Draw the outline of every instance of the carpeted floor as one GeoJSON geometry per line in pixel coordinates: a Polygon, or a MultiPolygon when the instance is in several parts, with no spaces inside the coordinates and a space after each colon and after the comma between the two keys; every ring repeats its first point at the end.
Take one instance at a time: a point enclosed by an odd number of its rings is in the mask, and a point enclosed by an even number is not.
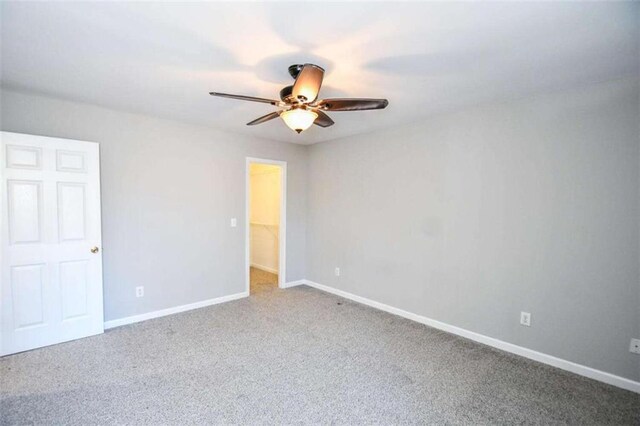
{"type": "Polygon", "coordinates": [[[109,330],[103,335],[2,358],[0,362],[1,424],[218,424],[222,423],[279,424],[303,423],[324,424],[416,424],[640,424],[640,395],[625,391],[499,351],[302,285],[285,291],[277,288],[240,300],[109,330]]]}
{"type": "Polygon", "coordinates": [[[252,295],[257,293],[273,291],[274,289],[278,288],[278,275],[273,273],[268,272],[252,267],[250,269],[250,292],[252,295]]]}

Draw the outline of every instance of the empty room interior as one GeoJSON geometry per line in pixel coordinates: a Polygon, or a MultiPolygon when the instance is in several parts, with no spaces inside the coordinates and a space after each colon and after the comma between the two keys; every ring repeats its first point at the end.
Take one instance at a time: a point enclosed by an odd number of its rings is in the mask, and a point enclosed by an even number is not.
{"type": "Polygon", "coordinates": [[[640,425],[640,2],[121,2],[0,2],[0,425],[369,424],[513,424],[640,425]]]}

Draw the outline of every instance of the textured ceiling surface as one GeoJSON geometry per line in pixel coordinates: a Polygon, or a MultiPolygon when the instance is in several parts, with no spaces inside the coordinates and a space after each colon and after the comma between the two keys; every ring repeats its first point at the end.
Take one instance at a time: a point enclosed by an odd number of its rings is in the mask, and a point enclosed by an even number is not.
{"type": "Polygon", "coordinates": [[[308,144],[410,123],[431,115],[485,102],[503,100],[639,74],[639,3],[441,3],[180,3],[152,2],[46,3],[2,2],[2,86],[146,114],[277,140],[308,144]],[[286,71],[289,64],[313,62],[327,69],[321,97],[377,97],[390,99],[387,110],[331,113],[336,125],[325,129],[315,126],[298,136],[279,119],[248,128],[245,123],[272,110],[270,105],[209,97],[209,90],[277,99],[279,90],[293,81],[286,71]]]}

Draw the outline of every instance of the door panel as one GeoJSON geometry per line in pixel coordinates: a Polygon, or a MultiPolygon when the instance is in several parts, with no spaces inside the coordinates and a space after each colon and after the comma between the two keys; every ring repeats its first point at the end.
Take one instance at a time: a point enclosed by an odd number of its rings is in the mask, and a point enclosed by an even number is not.
{"type": "Polygon", "coordinates": [[[88,261],[84,260],[72,261],[61,262],[59,266],[59,280],[61,289],[62,309],[62,319],[65,320],[77,318],[87,315],[88,311],[87,294],[88,275],[87,267],[88,261]]]}
{"type": "Polygon", "coordinates": [[[41,223],[42,211],[41,182],[35,181],[29,181],[11,180],[7,182],[9,232],[11,244],[30,243],[41,242],[41,223]]]}
{"type": "Polygon", "coordinates": [[[103,332],[102,269],[101,251],[91,254],[91,247],[101,248],[99,161],[99,151],[96,143],[0,132],[2,145],[0,164],[2,187],[2,214],[0,218],[2,229],[1,259],[0,314],[2,335],[0,339],[0,356],[96,334],[103,332]]]}
{"type": "Polygon", "coordinates": [[[6,145],[7,168],[30,169],[37,170],[41,169],[42,160],[42,150],[37,147],[22,146],[6,145]]]}
{"type": "Polygon", "coordinates": [[[13,293],[14,316],[15,326],[16,329],[44,325],[45,321],[45,312],[43,296],[45,264],[38,264],[36,265],[29,265],[15,266],[11,268],[11,282],[13,293]]]}
{"type": "Polygon", "coordinates": [[[86,173],[85,153],[78,151],[70,151],[58,150],[56,160],[56,167],[58,171],[67,172],[73,172],[86,173]]]}
{"type": "Polygon", "coordinates": [[[85,225],[86,221],[85,198],[85,184],[62,182],[58,184],[57,192],[58,198],[58,209],[59,241],[85,240],[85,225]]]}

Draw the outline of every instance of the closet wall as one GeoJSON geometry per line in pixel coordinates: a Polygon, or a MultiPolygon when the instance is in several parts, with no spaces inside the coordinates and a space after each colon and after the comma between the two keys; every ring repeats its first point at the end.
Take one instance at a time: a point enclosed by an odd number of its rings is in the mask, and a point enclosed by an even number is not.
{"type": "Polygon", "coordinates": [[[252,164],[250,171],[250,183],[251,187],[250,208],[251,266],[273,273],[278,273],[279,257],[278,243],[280,210],[281,169],[277,166],[258,164],[252,164]]]}

